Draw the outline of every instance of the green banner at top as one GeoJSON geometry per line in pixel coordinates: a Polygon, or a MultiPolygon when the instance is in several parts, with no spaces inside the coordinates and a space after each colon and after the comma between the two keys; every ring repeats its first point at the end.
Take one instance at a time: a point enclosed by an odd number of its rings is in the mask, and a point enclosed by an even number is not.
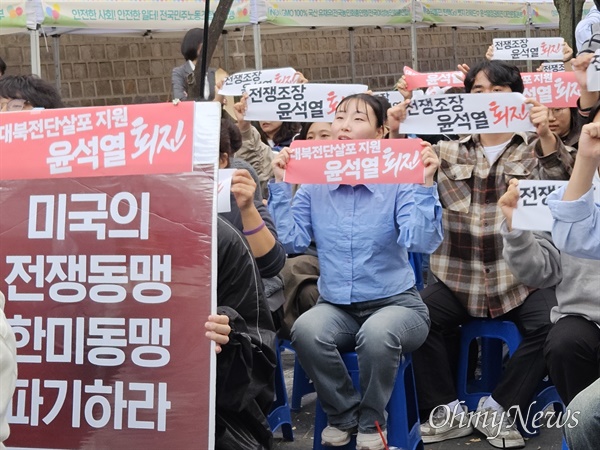
{"type": "Polygon", "coordinates": [[[27,27],[26,0],[19,1],[11,0],[13,1],[0,0],[0,34],[12,33],[26,29],[27,27]]]}
{"type": "MultiPolygon", "coordinates": [[[[182,30],[200,26],[204,18],[205,2],[194,0],[181,0],[177,1],[159,0],[93,0],[79,1],[56,0],[42,2],[44,16],[42,25],[46,26],[75,28],[141,30],[151,29],[174,30],[182,30]]],[[[239,26],[251,23],[252,7],[253,0],[234,0],[225,26],[239,26]]],[[[219,0],[214,0],[210,2],[211,18],[219,4],[219,0]]]]}
{"type": "Polygon", "coordinates": [[[340,27],[396,25],[411,23],[412,17],[412,0],[362,0],[358,1],[350,0],[314,1],[279,0],[266,0],[266,10],[267,22],[273,25],[307,27],[340,27]]]}

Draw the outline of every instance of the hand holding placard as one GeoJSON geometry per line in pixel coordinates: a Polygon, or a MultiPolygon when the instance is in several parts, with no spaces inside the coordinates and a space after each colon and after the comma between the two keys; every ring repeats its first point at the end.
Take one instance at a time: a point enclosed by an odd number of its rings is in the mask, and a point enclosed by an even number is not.
{"type": "Polygon", "coordinates": [[[436,173],[439,167],[440,163],[439,159],[437,155],[434,151],[431,144],[429,142],[423,141],[422,143],[423,149],[421,153],[421,158],[424,168],[424,176],[425,186],[433,186],[435,173],[436,173]]]}
{"type": "Polygon", "coordinates": [[[508,229],[510,232],[512,229],[512,221],[514,210],[517,208],[520,195],[519,191],[518,186],[519,181],[514,178],[509,181],[509,185],[507,191],[498,201],[498,206],[500,207],[505,218],[508,229]]]}
{"type": "Polygon", "coordinates": [[[274,159],[272,163],[272,167],[274,172],[275,181],[280,182],[284,181],[286,167],[290,160],[291,155],[295,150],[288,147],[283,147],[274,159]]]}

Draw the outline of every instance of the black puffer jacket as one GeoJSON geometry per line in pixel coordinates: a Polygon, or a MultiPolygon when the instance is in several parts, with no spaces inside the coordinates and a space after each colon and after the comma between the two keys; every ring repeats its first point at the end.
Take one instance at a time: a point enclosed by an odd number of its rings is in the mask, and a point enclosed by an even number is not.
{"type": "Polygon", "coordinates": [[[221,347],[222,351],[217,357],[216,450],[259,450],[272,448],[272,434],[266,418],[274,398],[274,378],[276,363],[276,337],[270,311],[265,299],[260,275],[247,243],[235,227],[222,218],[218,218],[217,230],[218,236],[218,278],[217,291],[218,313],[229,317],[232,330],[229,343],[221,347]]]}

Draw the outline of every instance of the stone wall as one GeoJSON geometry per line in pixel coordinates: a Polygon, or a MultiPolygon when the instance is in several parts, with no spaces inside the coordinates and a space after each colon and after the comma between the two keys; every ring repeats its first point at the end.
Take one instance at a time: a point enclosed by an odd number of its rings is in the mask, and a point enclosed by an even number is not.
{"type": "MultiPolygon", "coordinates": [[[[114,37],[79,35],[65,35],[58,38],[41,39],[42,78],[55,81],[54,45],[59,45],[61,72],[61,92],[66,103],[72,106],[123,104],[166,101],[170,96],[171,85],[170,76],[172,68],[183,63],[179,48],[181,37],[114,37]]],[[[367,84],[374,90],[391,89],[405,65],[411,65],[410,31],[406,29],[383,29],[366,28],[354,30],[354,75],[351,64],[350,34],[348,30],[309,30],[293,33],[267,34],[262,37],[263,66],[267,68],[291,66],[302,72],[310,81],[342,83],[354,82],[367,84]]],[[[525,32],[467,30],[435,27],[419,29],[417,35],[419,72],[453,70],[458,63],[473,64],[481,58],[494,37],[523,37],[525,32]]],[[[231,73],[254,68],[254,49],[251,30],[230,32],[222,36],[210,66],[222,67],[231,73]]],[[[28,35],[0,35],[0,55],[9,67],[7,74],[30,73],[30,48],[28,35]]],[[[531,36],[557,35],[557,30],[541,31],[534,30],[531,36]]]]}

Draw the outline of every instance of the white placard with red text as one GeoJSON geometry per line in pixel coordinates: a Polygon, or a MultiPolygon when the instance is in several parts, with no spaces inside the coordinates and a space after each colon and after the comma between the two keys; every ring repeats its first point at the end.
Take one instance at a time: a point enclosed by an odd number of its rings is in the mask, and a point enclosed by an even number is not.
{"type": "Polygon", "coordinates": [[[374,97],[375,96],[381,96],[387,99],[390,103],[392,107],[395,106],[400,103],[404,100],[404,97],[397,91],[381,91],[379,92],[373,92],[374,97]]]}
{"type": "Polygon", "coordinates": [[[580,88],[573,71],[566,72],[544,72],[522,73],[524,88],[523,95],[528,98],[533,98],[548,107],[554,108],[575,107],[580,96],[580,88]]]}
{"type": "Polygon", "coordinates": [[[564,38],[555,38],[545,37],[543,38],[499,38],[493,39],[493,46],[494,50],[493,57],[494,60],[563,60],[563,50],[564,38]]]}
{"type": "Polygon", "coordinates": [[[501,93],[481,94],[449,94],[421,97],[412,100],[407,111],[407,116],[400,126],[399,133],[420,135],[437,134],[467,134],[498,133],[528,131],[536,130],[529,118],[530,105],[524,103],[525,97],[519,93],[501,93]]]}
{"type": "MultiPolygon", "coordinates": [[[[559,189],[568,183],[567,181],[547,180],[520,180],[519,184],[520,198],[516,209],[513,214],[512,224],[512,228],[521,230],[544,231],[551,231],[553,222],[552,214],[547,204],[547,197],[554,191],[559,189]]],[[[600,203],[600,182],[596,180],[594,183],[594,198],[596,203],[600,203]]]]}
{"type": "Polygon", "coordinates": [[[306,141],[294,141],[291,145],[293,151],[286,169],[284,180],[289,183],[308,184],[347,184],[351,185],[368,184],[424,183],[424,169],[420,155],[422,148],[421,139],[383,139],[379,140],[306,141]]]}
{"type": "Polygon", "coordinates": [[[245,91],[245,87],[252,84],[289,84],[297,82],[299,75],[296,70],[290,67],[285,68],[271,69],[243,72],[237,73],[229,76],[225,79],[222,87],[218,93],[227,96],[235,96],[242,95],[245,91]]]}
{"type": "Polygon", "coordinates": [[[595,92],[600,91],[600,50],[597,50],[587,69],[587,90],[591,92],[595,92]]]}
{"type": "Polygon", "coordinates": [[[542,72],[564,72],[565,70],[565,66],[564,62],[546,62],[541,64],[542,70],[542,72]]]}
{"type": "Polygon", "coordinates": [[[449,86],[454,87],[464,87],[464,75],[461,71],[446,72],[420,73],[409,67],[405,66],[404,69],[404,75],[407,85],[407,90],[414,90],[418,88],[441,87],[445,87],[449,86]]]}
{"type": "Polygon", "coordinates": [[[337,106],[342,99],[350,95],[364,93],[369,89],[366,85],[352,84],[321,84],[305,83],[303,84],[281,85],[250,85],[246,87],[249,97],[247,101],[247,110],[245,116],[246,120],[304,122],[332,122],[337,106]]]}

